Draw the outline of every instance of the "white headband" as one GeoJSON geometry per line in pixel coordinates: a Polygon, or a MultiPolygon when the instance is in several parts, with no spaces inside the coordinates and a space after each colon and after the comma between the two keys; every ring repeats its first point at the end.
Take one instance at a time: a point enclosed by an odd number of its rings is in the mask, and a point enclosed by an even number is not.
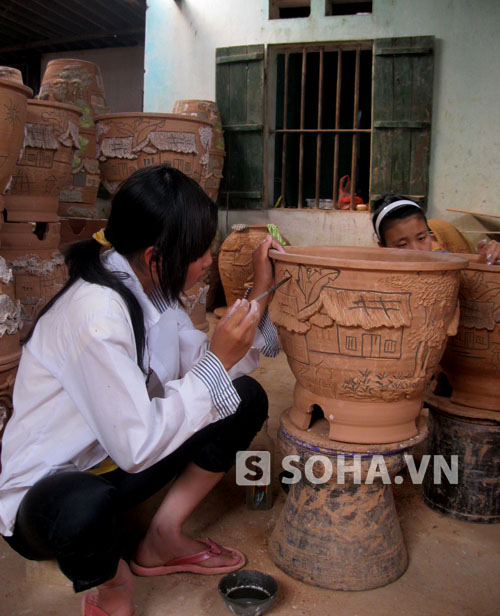
{"type": "Polygon", "coordinates": [[[382,209],[377,217],[375,225],[375,231],[378,238],[381,239],[379,231],[380,225],[382,221],[389,212],[405,205],[411,205],[417,208],[423,212],[423,208],[418,204],[413,201],[404,199],[403,200],[399,200],[389,204],[382,209]]]}

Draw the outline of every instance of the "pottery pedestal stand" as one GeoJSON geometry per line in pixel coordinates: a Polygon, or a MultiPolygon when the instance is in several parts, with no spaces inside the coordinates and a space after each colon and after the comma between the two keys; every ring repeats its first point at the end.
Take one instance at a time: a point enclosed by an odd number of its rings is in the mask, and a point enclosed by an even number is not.
{"type": "Polygon", "coordinates": [[[427,443],[427,453],[431,455],[428,469],[424,477],[423,489],[424,499],[427,505],[443,514],[465,521],[484,523],[500,523],[500,412],[464,406],[451,402],[450,398],[427,392],[426,399],[429,410],[429,435],[427,443]],[[433,455],[443,455],[448,465],[452,455],[458,455],[458,481],[452,484],[445,476],[440,484],[433,481],[433,455]]]}
{"type": "MultiPolygon", "coordinates": [[[[317,420],[306,433],[290,421],[289,409],[283,412],[278,437],[283,455],[297,454],[301,460],[294,464],[301,472],[301,480],[290,485],[290,492],[271,537],[269,549],[272,560],[283,570],[295,579],[317,586],[337,590],[363,590],[383,586],[398,579],[407,569],[408,557],[394,503],[391,486],[375,476],[372,484],[366,480],[374,455],[382,456],[390,479],[400,484],[403,480],[396,474],[405,466],[404,454],[426,437],[427,431],[425,425],[420,425],[417,436],[398,443],[370,445],[358,445],[332,441],[329,437],[329,427],[326,420],[317,420]],[[313,483],[304,468],[314,455],[326,456],[332,464],[333,472],[331,479],[323,483],[313,483]],[[348,469],[359,455],[361,462],[361,476],[359,482],[348,469]],[[342,483],[337,473],[339,458],[343,460],[346,469],[342,483]]],[[[318,464],[320,477],[324,469],[318,464]]]]}

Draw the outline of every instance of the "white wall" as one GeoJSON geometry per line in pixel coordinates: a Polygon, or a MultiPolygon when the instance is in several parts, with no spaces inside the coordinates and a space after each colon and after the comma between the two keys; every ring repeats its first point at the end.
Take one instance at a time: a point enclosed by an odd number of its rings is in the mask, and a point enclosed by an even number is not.
{"type": "MultiPolygon", "coordinates": [[[[215,48],[227,46],[292,42],[333,41],[431,35],[436,36],[433,118],[430,171],[429,212],[431,217],[445,218],[460,227],[469,226],[470,218],[446,212],[447,206],[499,214],[500,174],[500,83],[498,65],[500,61],[500,1],[490,0],[373,0],[373,14],[364,16],[324,17],[324,0],[311,0],[311,15],[307,18],[268,20],[268,0],[148,0],[145,54],[145,110],[169,112],[177,99],[215,99],[215,48]]],[[[306,243],[315,238],[345,244],[355,240],[359,222],[348,224],[338,233],[333,229],[334,236],[327,239],[324,226],[307,224],[304,218],[309,212],[280,212],[286,227],[291,216],[296,220],[304,220],[302,237],[306,243]]],[[[338,212],[329,213],[336,218],[338,212]]]]}
{"type": "Polygon", "coordinates": [[[75,58],[92,62],[98,65],[102,74],[105,91],[106,102],[110,112],[143,111],[144,56],[144,47],[140,46],[131,47],[96,49],[45,54],[42,59],[41,73],[42,77],[49,60],[60,58],[75,58]]]}

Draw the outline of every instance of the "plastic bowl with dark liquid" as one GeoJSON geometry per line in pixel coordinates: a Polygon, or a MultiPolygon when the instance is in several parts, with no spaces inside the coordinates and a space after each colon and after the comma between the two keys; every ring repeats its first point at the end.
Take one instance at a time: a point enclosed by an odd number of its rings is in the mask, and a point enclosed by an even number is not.
{"type": "Polygon", "coordinates": [[[229,609],[238,616],[260,616],[269,610],[273,603],[278,589],[278,585],[275,579],[271,576],[262,572],[251,570],[240,570],[231,573],[222,578],[218,586],[219,592],[229,609]]]}

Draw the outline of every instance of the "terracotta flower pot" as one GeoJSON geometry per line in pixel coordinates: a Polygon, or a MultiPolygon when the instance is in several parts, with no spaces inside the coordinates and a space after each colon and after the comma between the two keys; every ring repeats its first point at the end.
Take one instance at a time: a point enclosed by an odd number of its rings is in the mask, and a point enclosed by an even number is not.
{"type": "Polygon", "coordinates": [[[60,237],[60,223],[49,223],[41,240],[35,233],[35,225],[30,223],[3,223],[0,229],[0,255],[5,258],[14,275],[15,298],[21,302],[21,317],[23,322],[21,332],[21,338],[27,334],[40,310],[60,289],[68,278],[67,270],[63,256],[59,251],[60,237]]]}
{"type": "Polygon", "coordinates": [[[439,363],[448,336],[455,333],[458,320],[457,302],[460,270],[469,262],[460,256],[394,249],[350,247],[314,247],[285,247],[285,254],[270,250],[278,280],[291,276],[275,293],[270,306],[271,319],[278,326],[281,341],[296,381],[291,419],[299,428],[308,429],[314,405],[319,405],[330,425],[330,438],[337,441],[360,443],[387,443],[409,439],[417,434],[415,421],[421,410],[425,384],[439,363]]]}
{"type": "Polygon", "coordinates": [[[194,117],[170,114],[135,112],[96,115],[98,154],[101,167],[102,183],[111,194],[115,193],[119,185],[135,171],[144,167],[165,163],[177,168],[200,183],[207,174],[209,155],[213,132],[213,125],[207,121],[194,117]]]}
{"type": "Polygon", "coordinates": [[[92,62],[75,59],[58,59],[49,61],[42,79],[41,88],[37,98],[41,100],[48,100],[77,105],[82,111],[80,123],[79,149],[74,158],[72,166],[72,174],[67,184],[62,189],[60,194],[59,216],[81,216],[96,217],[95,203],[100,182],[100,171],[97,156],[96,136],[94,120],[95,115],[107,112],[104,87],[100,67],[92,62]]]}
{"type": "Polygon", "coordinates": [[[5,196],[5,207],[7,211],[7,218],[10,222],[17,221],[54,222],[58,220],[58,200],[61,187],[70,181],[73,156],[78,147],[79,118],[82,113],[77,107],[60,103],[30,100],[28,104],[25,139],[22,152],[14,170],[10,187],[5,196]]]}
{"type": "Polygon", "coordinates": [[[220,248],[219,257],[219,273],[228,307],[237,300],[243,297],[249,285],[253,280],[253,270],[252,253],[269,233],[267,225],[255,225],[237,224],[232,226],[233,232],[226,237],[220,248]]]}
{"type": "Polygon", "coordinates": [[[480,255],[465,255],[469,260],[469,266],[461,272],[459,293],[460,307],[460,319],[457,335],[449,340],[442,360],[441,365],[453,389],[451,401],[457,404],[500,412],[500,266],[493,266],[482,263],[480,255]]]}
{"type": "Polygon", "coordinates": [[[4,209],[4,200],[2,194],[7,185],[16,165],[19,153],[22,147],[27,113],[27,102],[32,93],[31,89],[21,84],[17,80],[0,78],[0,107],[3,111],[0,121],[0,210],[4,209]]]}
{"type": "Polygon", "coordinates": [[[217,105],[214,101],[191,99],[193,100],[177,100],[174,105],[173,113],[192,116],[207,120],[214,125],[212,144],[209,154],[209,161],[206,175],[200,179],[200,183],[205,191],[213,201],[217,201],[219,186],[222,178],[225,154],[225,149],[221,118],[217,105]]]}

